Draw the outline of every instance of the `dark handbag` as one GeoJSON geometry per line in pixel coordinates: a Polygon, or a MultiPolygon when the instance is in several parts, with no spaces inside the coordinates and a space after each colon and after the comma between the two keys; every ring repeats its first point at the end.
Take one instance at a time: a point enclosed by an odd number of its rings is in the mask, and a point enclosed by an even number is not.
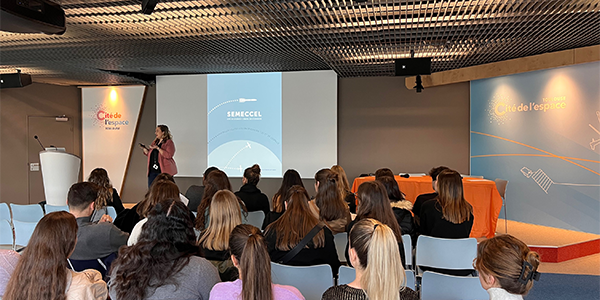
{"type": "Polygon", "coordinates": [[[318,232],[322,230],[325,225],[323,222],[319,222],[318,224],[313,227],[309,233],[290,251],[280,260],[276,263],[282,264],[286,264],[298,254],[308,243],[308,242],[314,238],[318,232]]]}

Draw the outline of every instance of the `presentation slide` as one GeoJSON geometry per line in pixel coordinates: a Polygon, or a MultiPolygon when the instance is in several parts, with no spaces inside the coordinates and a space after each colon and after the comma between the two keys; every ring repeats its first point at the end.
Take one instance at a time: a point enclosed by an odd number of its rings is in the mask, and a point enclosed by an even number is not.
{"type": "Polygon", "coordinates": [[[261,166],[263,177],[282,177],[282,114],[281,110],[282,92],[282,73],[256,73],[254,74],[222,74],[208,75],[207,120],[208,136],[208,166],[214,166],[225,171],[230,176],[238,177],[243,175],[244,169],[256,163],[261,166]]]}
{"type": "Polygon", "coordinates": [[[303,178],[312,178],[319,169],[337,164],[337,74],[332,71],[304,71],[295,72],[171,75],[157,76],[156,93],[157,124],[167,124],[171,130],[176,148],[175,159],[180,177],[200,177],[207,167],[214,166],[224,171],[231,177],[242,177],[244,169],[259,163],[264,178],[280,178],[287,169],[296,169],[303,178]]]}

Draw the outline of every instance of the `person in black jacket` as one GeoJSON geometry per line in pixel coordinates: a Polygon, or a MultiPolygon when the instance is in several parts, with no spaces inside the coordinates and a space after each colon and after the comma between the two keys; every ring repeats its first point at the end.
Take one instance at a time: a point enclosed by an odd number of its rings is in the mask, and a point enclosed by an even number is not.
{"type": "Polygon", "coordinates": [[[288,261],[282,261],[286,254],[299,244],[300,242],[320,221],[310,210],[308,202],[309,198],[308,194],[304,188],[300,186],[292,186],[290,193],[290,197],[286,204],[287,207],[283,215],[279,219],[268,226],[265,232],[265,238],[267,243],[267,247],[270,257],[273,262],[296,266],[306,266],[322,264],[328,264],[332,267],[333,277],[337,276],[338,270],[341,264],[338,257],[332,232],[325,226],[316,234],[300,252],[288,261]]]}
{"type": "MultiPolygon", "coordinates": [[[[357,192],[358,202],[358,209],[356,218],[351,222],[347,229],[348,234],[349,234],[353,226],[359,221],[366,218],[374,219],[386,225],[392,229],[397,240],[403,267],[406,267],[404,249],[402,239],[402,234],[401,229],[394,215],[388,198],[386,189],[380,181],[370,181],[369,182],[365,182],[360,185],[357,192]]],[[[346,257],[348,262],[350,262],[348,254],[348,243],[346,246],[346,257]]]]}
{"type": "Polygon", "coordinates": [[[245,169],[242,180],[243,185],[239,191],[235,192],[235,195],[241,199],[245,204],[248,212],[259,211],[263,211],[266,217],[270,210],[269,198],[256,187],[260,179],[261,170],[259,164],[254,164],[253,166],[245,169]]]}
{"type": "Polygon", "coordinates": [[[430,170],[428,175],[432,178],[432,188],[434,189],[434,193],[420,194],[416,199],[413,206],[412,210],[414,214],[415,222],[418,226],[420,220],[419,218],[421,211],[422,206],[426,201],[431,200],[437,197],[438,193],[437,194],[436,184],[437,178],[440,173],[445,170],[449,170],[449,168],[444,166],[439,166],[430,170]]]}
{"type": "Polygon", "coordinates": [[[190,200],[187,205],[190,210],[196,212],[198,207],[200,204],[204,194],[205,186],[205,181],[209,173],[219,169],[215,167],[208,167],[203,174],[203,185],[201,186],[195,185],[191,185],[186,192],[185,197],[190,200]]]}
{"type": "Polygon", "coordinates": [[[407,234],[412,235],[414,232],[414,225],[413,216],[411,210],[413,206],[410,201],[405,200],[404,194],[400,190],[397,181],[393,177],[387,176],[383,176],[376,180],[379,181],[383,184],[386,189],[389,200],[395,217],[397,221],[401,228],[402,234],[407,234]]]}

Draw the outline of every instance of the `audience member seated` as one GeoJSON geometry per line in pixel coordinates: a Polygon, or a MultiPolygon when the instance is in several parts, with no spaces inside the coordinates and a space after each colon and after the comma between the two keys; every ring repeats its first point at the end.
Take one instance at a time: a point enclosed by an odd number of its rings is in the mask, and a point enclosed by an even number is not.
{"type": "Polygon", "coordinates": [[[256,187],[260,179],[261,170],[259,165],[255,163],[252,167],[246,168],[243,174],[242,182],[243,184],[239,191],[235,192],[235,195],[241,199],[244,203],[246,207],[248,212],[259,211],[263,211],[266,217],[270,210],[269,198],[256,187]]]}
{"type": "Polygon", "coordinates": [[[77,234],[77,242],[74,250],[70,256],[71,259],[78,260],[92,260],[104,258],[118,251],[121,246],[126,245],[129,234],[122,231],[112,224],[109,216],[104,214],[98,223],[91,223],[91,216],[94,211],[96,197],[98,193],[98,186],[89,182],[81,182],[71,186],[68,193],[67,202],[70,213],[76,217],[76,223],[78,227],[77,234]]]}
{"type": "MultiPolygon", "coordinates": [[[[109,178],[106,170],[102,168],[95,168],[90,174],[88,178],[88,182],[92,182],[99,186],[99,190],[98,197],[96,203],[96,210],[98,210],[104,206],[100,205],[103,204],[106,206],[113,206],[117,214],[121,213],[124,209],[124,207],[117,191],[112,185],[109,178]]],[[[100,214],[97,214],[98,218],[96,221],[104,214],[106,214],[106,209],[105,212],[100,214]]],[[[94,221],[94,218],[91,219],[94,221]]]]}
{"type": "Polygon", "coordinates": [[[414,222],[411,210],[413,206],[411,202],[406,200],[404,194],[400,190],[397,181],[393,177],[387,176],[383,176],[376,180],[382,183],[385,188],[392,207],[392,210],[397,221],[401,228],[402,234],[407,234],[412,235],[414,231],[414,222]]]}
{"type": "Polygon", "coordinates": [[[339,178],[338,174],[329,169],[320,169],[315,175],[315,189],[317,193],[314,200],[310,201],[311,209],[320,220],[323,221],[332,232],[334,234],[345,232],[348,225],[351,221],[351,215],[348,206],[345,202],[342,195],[338,187],[339,178]]]}
{"type": "Polygon", "coordinates": [[[232,230],[238,225],[242,223],[241,218],[242,218],[237,197],[231,191],[225,190],[221,190],[214,195],[211,203],[210,216],[207,228],[201,234],[198,243],[204,257],[217,267],[220,277],[222,281],[232,281],[238,278],[237,270],[234,266],[229,253],[229,241],[232,230]]]}
{"type": "Polygon", "coordinates": [[[453,170],[445,170],[438,175],[436,183],[438,194],[434,201],[429,201],[424,203],[421,209],[419,230],[420,234],[441,238],[468,238],[472,229],[473,221],[472,206],[464,199],[462,178],[460,174],[453,170]]]}
{"type": "MultiPolygon", "coordinates": [[[[229,179],[223,171],[219,170],[216,170],[209,173],[205,181],[205,189],[203,197],[197,211],[197,215],[195,219],[195,228],[201,232],[208,226],[210,216],[209,215],[210,208],[213,197],[219,190],[227,190],[232,191],[229,179]]],[[[244,203],[237,197],[243,216],[247,213],[247,210],[244,203]]]]}
{"type": "Polygon", "coordinates": [[[295,288],[291,286],[272,284],[271,275],[271,269],[269,255],[266,248],[264,238],[259,229],[251,225],[244,224],[236,226],[229,239],[229,246],[231,250],[231,259],[238,270],[240,275],[238,280],[231,282],[218,283],[213,288],[210,295],[210,300],[228,300],[232,299],[241,300],[303,300],[304,298],[300,292],[295,288]]]}
{"type": "Polygon", "coordinates": [[[528,293],[533,286],[533,280],[539,280],[540,275],[537,271],[540,263],[540,257],[536,252],[532,252],[526,244],[511,235],[502,235],[482,241],[478,244],[477,258],[474,266],[479,273],[479,277],[482,287],[487,290],[490,296],[490,300],[522,300],[524,296],[528,293]]]}
{"type": "Polygon", "coordinates": [[[219,169],[215,167],[208,167],[203,174],[203,185],[201,186],[195,185],[191,185],[186,192],[185,195],[189,200],[188,207],[190,210],[196,212],[198,207],[200,204],[203,197],[205,186],[205,181],[209,173],[219,169]]]}
{"type": "Polygon", "coordinates": [[[337,173],[339,180],[337,181],[339,190],[345,201],[348,205],[351,213],[356,213],[356,199],[355,194],[351,192],[350,186],[347,177],[346,173],[342,167],[338,165],[331,166],[331,170],[337,173]]]}
{"type": "MultiPolygon", "coordinates": [[[[445,170],[449,170],[450,169],[444,166],[438,166],[440,167],[433,168],[429,171],[428,175],[432,178],[432,188],[434,189],[434,193],[420,194],[416,199],[412,210],[414,214],[415,224],[419,225],[420,221],[419,217],[421,212],[421,208],[424,203],[429,200],[436,198],[438,194],[436,184],[437,178],[440,173],[445,170]]],[[[414,240],[416,246],[416,239],[415,241],[414,240]]]]}
{"type": "Polygon", "coordinates": [[[15,251],[11,250],[4,249],[0,249],[0,299],[3,297],[8,283],[10,279],[11,275],[15,269],[17,264],[20,257],[20,254],[15,251]]]}
{"type": "MultiPolygon", "coordinates": [[[[114,221],[115,226],[125,232],[131,233],[134,227],[143,217],[139,216],[138,209],[141,205],[146,205],[151,191],[154,184],[159,181],[170,181],[174,184],[174,180],[172,175],[165,173],[161,173],[155,177],[147,191],[145,195],[143,200],[138,203],[130,209],[126,209],[120,214],[117,217],[114,221]]],[[[151,204],[154,205],[155,203],[151,204]]]]}
{"type": "MultiPolygon", "coordinates": [[[[101,274],[95,270],[86,270],[82,272],[76,272],[68,269],[67,259],[75,247],[78,234],[78,225],[74,216],[67,212],[59,211],[46,214],[36,226],[27,246],[21,256],[6,288],[3,299],[8,300],[21,300],[25,299],[46,300],[54,300],[58,299],[75,300],[85,299],[87,300],[106,299],[108,295],[106,283],[101,278],[101,274]]],[[[79,189],[70,189],[79,191],[79,189]]]]}
{"type": "Polygon", "coordinates": [[[293,186],[290,191],[290,195],[285,212],[279,219],[268,226],[265,233],[269,254],[272,261],[281,264],[299,266],[306,266],[322,264],[330,264],[334,275],[336,275],[340,265],[335,246],[333,235],[329,229],[310,211],[308,202],[309,196],[305,189],[300,186],[293,186]],[[321,228],[297,254],[293,256],[287,254],[295,248],[315,227],[321,228]]]}
{"type": "Polygon", "coordinates": [[[375,173],[375,178],[376,180],[382,177],[387,176],[394,177],[394,174],[392,170],[388,168],[379,168],[375,173]]]}
{"type": "Polygon", "coordinates": [[[390,299],[415,300],[419,299],[418,293],[405,286],[405,273],[402,264],[395,233],[387,226],[376,220],[367,218],[360,221],[351,229],[349,236],[350,247],[349,252],[350,260],[356,271],[355,280],[350,283],[329,288],[322,296],[322,300],[386,300],[390,299]]]}
{"type": "Polygon", "coordinates": [[[299,173],[293,169],[288,169],[284,174],[281,185],[279,189],[273,197],[272,200],[273,210],[266,215],[262,227],[263,231],[270,224],[275,221],[284,213],[285,209],[284,203],[289,199],[289,193],[291,186],[298,185],[304,188],[302,180],[299,173]]]}
{"type": "Polygon", "coordinates": [[[137,241],[142,230],[143,225],[147,222],[147,218],[149,213],[154,207],[158,203],[163,200],[170,199],[178,199],[179,194],[179,190],[176,184],[167,180],[161,179],[159,174],[155,179],[152,184],[146,198],[136,206],[136,214],[142,218],[139,222],[138,221],[132,230],[127,243],[128,246],[134,245],[137,241]]]}
{"type": "Polygon", "coordinates": [[[200,251],[195,242],[195,234],[193,228],[193,222],[188,208],[177,198],[162,201],[155,205],[149,214],[147,222],[143,228],[137,243],[129,247],[124,247],[120,250],[118,258],[114,261],[109,284],[111,300],[191,299],[208,299],[210,291],[214,285],[220,281],[218,272],[214,266],[204,258],[198,256],[200,251]]]}
{"type": "MultiPolygon", "coordinates": [[[[358,210],[356,218],[348,227],[348,233],[354,224],[363,219],[369,218],[374,219],[390,227],[396,238],[401,259],[402,265],[405,266],[405,255],[403,246],[401,229],[395,217],[387,195],[387,192],[382,183],[376,180],[363,183],[359,186],[357,193],[358,203],[358,210]]],[[[348,243],[346,246],[346,255],[347,261],[351,263],[348,253],[348,243]]]]}

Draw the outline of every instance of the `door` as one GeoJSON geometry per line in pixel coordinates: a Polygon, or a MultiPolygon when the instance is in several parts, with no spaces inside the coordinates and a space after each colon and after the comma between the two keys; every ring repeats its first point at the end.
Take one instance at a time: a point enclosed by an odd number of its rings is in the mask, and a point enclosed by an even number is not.
{"type": "Polygon", "coordinates": [[[36,204],[45,200],[41,171],[40,167],[39,152],[43,149],[34,137],[36,135],[46,148],[52,147],[65,148],[66,153],[74,153],[74,135],[73,120],[70,118],[58,118],[54,116],[28,116],[28,160],[29,164],[28,181],[28,196],[29,204],[36,204]]]}

